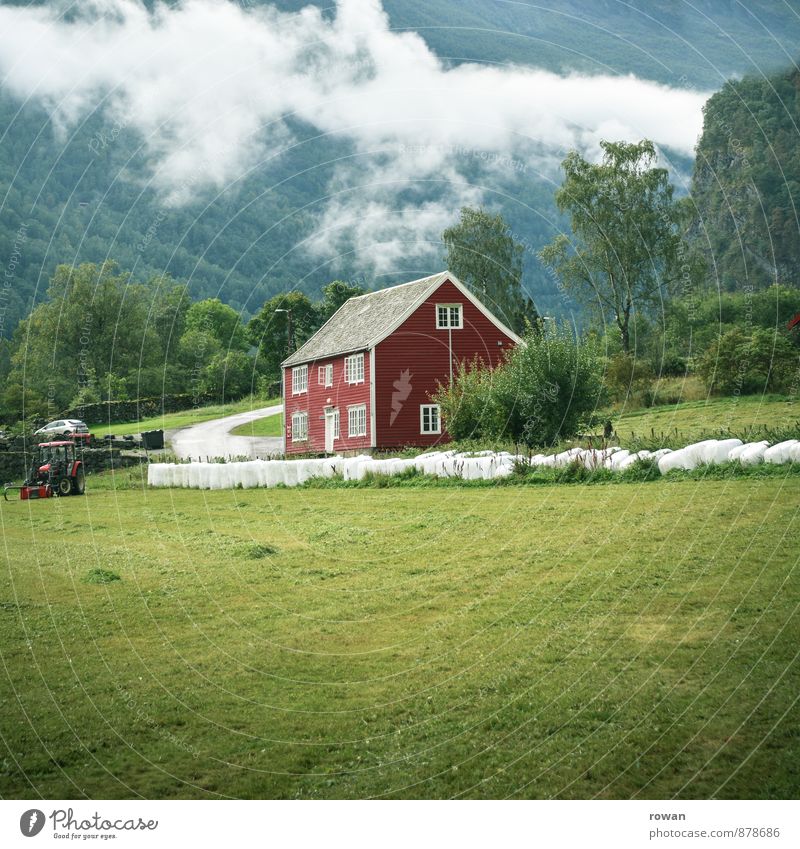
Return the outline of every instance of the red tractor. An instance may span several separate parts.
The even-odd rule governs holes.
[[[4,492],[6,499],[8,491],[16,489],[20,490],[20,500],[27,500],[37,498],[46,498],[54,496],[81,495],[85,493],[85,473],[83,462],[75,457],[75,443],[71,441],[56,441],[39,444],[37,457],[24,484],[19,487],[6,484]]]

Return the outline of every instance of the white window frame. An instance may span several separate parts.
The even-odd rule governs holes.
[[[291,417],[291,442],[307,441],[308,437],[308,413],[305,411],[294,411]]]
[[[436,329],[463,329],[463,304],[459,303],[436,303]],[[458,320],[456,324],[452,324],[452,317],[451,310],[458,309]],[[440,309],[447,309],[446,322],[441,323]]]
[[[345,382],[351,385],[359,384],[365,382],[364,354],[362,353],[345,357]]]
[[[334,441],[340,439],[340,413],[339,409],[335,409],[333,415],[334,421],[333,425],[334,429],[333,437]]]
[[[318,385],[329,388],[333,386],[333,364],[331,363],[322,366],[318,366]]]
[[[420,434],[429,435],[441,434],[441,412],[439,404],[424,404],[420,406]],[[429,412],[429,420],[433,421],[430,412],[435,409],[436,411],[436,429],[426,429],[425,424],[425,416],[426,412]]]
[[[308,387],[308,365],[303,365],[292,368],[292,394],[295,395],[307,393]]]
[[[367,417],[366,404],[348,406],[348,434],[350,438],[367,437]]]

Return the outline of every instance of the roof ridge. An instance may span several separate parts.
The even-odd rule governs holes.
[[[288,367],[327,357],[337,356],[350,351],[370,349],[384,333],[387,327],[394,325],[397,319],[408,314],[434,289],[450,276],[450,272],[446,270],[434,274],[347,299],[310,338],[282,361],[281,366]],[[398,293],[398,290],[415,286],[419,290],[409,294]],[[370,303],[370,297],[383,295]],[[359,305],[360,300],[367,300],[367,304]]]
[[[369,292],[354,297],[348,300],[357,300],[376,295],[384,294],[397,289],[431,280],[440,276],[449,274],[447,270],[440,272],[400,284],[398,284]]]

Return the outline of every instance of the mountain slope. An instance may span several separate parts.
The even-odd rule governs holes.
[[[305,246],[337,184],[338,165],[358,152],[350,142],[289,119],[292,141],[278,156],[265,156],[253,170],[221,191],[196,191],[190,204],[169,204],[153,189],[141,136],[99,108],[67,129],[56,126],[37,100],[22,101],[0,86],[0,256],[7,272],[0,294],[0,336],[10,336],[17,321],[43,293],[55,264],[113,259],[140,278],[166,271],[187,282],[194,296],[218,296],[246,314],[255,311],[268,296],[293,287],[316,293],[325,282],[340,276],[371,286],[386,285],[438,270],[443,252],[434,243],[425,261],[411,257],[377,278],[363,279],[364,267],[343,247],[335,266],[323,255],[310,255]],[[783,48],[800,40],[797,4],[722,2],[637,2],[560,0],[545,7],[505,0],[385,0],[392,27],[418,31],[439,56],[450,62],[519,63],[565,72],[571,70],[634,73],[677,86],[718,84],[725,75],[784,61]],[[557,155],[551,151],[551,170],[538,168],[536,158],[486,168],[470,149],[461,150],[458,177],[468,188],[479,187],[483,201],[506,214],[515,237],[526,245],[525,287],[544,313],[571,309],[535,258],[535,250],[563,227],[552,202]],[[438,187],[412,177],[404,193],[422,218]],[[308,3],[279,0],[279,8],[295,11]],[[405,233],[402,217],[398,215],[398,232]]]

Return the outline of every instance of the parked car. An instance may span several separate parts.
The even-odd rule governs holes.
[[[35,431],[34,434],[46,436],[61,435],[84,434],[89,433],[89,428],[82,420],[64,419],[54,421]]]

